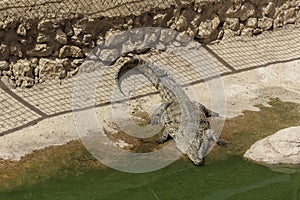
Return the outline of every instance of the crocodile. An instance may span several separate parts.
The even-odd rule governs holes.
[[[121,82],[133,74],[143,74],[159,92],[162,102],[161,106],[157,109],[154,112],[151,116],[151,124],[154,125],[163,124],[163,132],[161,137],[155,143],[165,143],[169,138],[173,138],[177,147],[182,153],[186,154],[191,161],[196,165],[204,165],[204,158],[207,154],[210,146],[210,142],[213,141],[219,145],[225,145],[225,143],[218,140],[219,134],[211,128],[208,118],[211,117],[218,117],[219,114],[208,109],[200,103],[191,101],[185,92],[168,73],[158,66],[150,62],[148,62],[140,56],[129,56],[129,58],[122,66],[119,70],[116,79],[120,91],[124,94],[121,88]]]

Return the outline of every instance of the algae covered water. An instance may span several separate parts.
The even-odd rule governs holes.
[[[43,182],[32,186],[18,188],[13,190],[1,193],[0,200],[40,199],[63,200],[109,199],[176,199],[202,199],[206,200],[231,199],[279,199],[283,199],[296,200],[300,198],[300,173],[284,173],[274,171],[267,167],[248,162],[238,157],[232,157],[227,160],[212,162],[205,166],[199,167],[195,166],[188,161],[182,160],[176,162],[164,169],[154,172],[142,174],[132,174],[121,172],[111,169],[89,170],[78,176],[54,177]]]
[[[300,108],[299,104],[277,101],[271,101],[272,107],[260,107],[260,112],[246,111],[244,115],[226,121],[221,137],[229,144],[225,147],[215,147],[208,156],[204,166],[198,167],[187,160],[182,159],[165,168],[155,172],[140,174],[131,174],[105,168],[94,162],[90,156],[78,142],[72,143],[65,146],[52,148],[38,152],[19,163],[3,163],[0,169],[0,189],[4,188],[0,194],[0,200],[21,200],[25,199],[40,200],[108,200],[119,199],[128,200],[132,199],[143,200],[187,199],[196,200],[241,200],[263,199],[278,200],[300,200],[300,167],[278,166],[276,170],[241,159],[243,154],[255,142],[284,128],[300,125]],[[12,177],[11,182],[5,181],[5,177]],[[67,171],[75,171],[73,175]]]

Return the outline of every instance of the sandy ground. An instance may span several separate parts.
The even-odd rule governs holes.
[[[225,95],[226,114],[224,113],[224,107],[218,106],[212,106],[211,101],[211,93],[207,86],[215,80],[191,86],[186,91],[194,91],[196,99],[208,107],[213,108],[213,110],[220,113],[227,118],[232,118],[236,116],[241,115],[243,110],[247,110],[260,111],[253,105],[262,104],[269,107],[267,103],[270,98],[279,98],[283,101],[298,103],[300,104],[300,60],[296,60],[291,62],[276,64],[261,68],[221,77],[223,83]],[[20,160],[25,155],[38,149],[42,149],[49,146],[60,145],[64,144],[70,141],[78,139],[78,135],[76,129],[73,119],[73,114],[69,113],[44,120],[32,126],[15,132],[0,138],[0,158],[7,160]],[[138,108],[146,111],[150,113],[158,106],[160,100],[158,95],[153,95],[131,102],[129,109],[134,110]],[[100,123],[104,122],[104,127],[111,132],[115,131],[109,122],[116,121],[117,117],[112,117],[112,106],[105,106],[96,108],[98,119]],[[128,145],[122,141],[118,141],[116,145],[124,147]],[[117,123],[124,123],[124,121],[117,121]]]

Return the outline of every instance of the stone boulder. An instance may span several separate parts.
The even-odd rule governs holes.
[[[40,81],[49,80],[58,78],[61,79],[66,77],[66,71],[62,63],[63,61],[59,59],[54,59],[56,60],[42,58],[39,62],[39,66],[37,68],[37,74],[39,75]]]
[[[268,30],[272,27],[273,23],[273,19],[265,17],[263,18],[261,18],[258,22],[258,27],[264,30]]]
[[[67,36],[63,31],[59,29],[60,30],[57,30],[55,38],[55,40],[61,44],[67,44],[68,40]]]
[[[24,60],[18,60],[17,62],[12,64],[12,70],[14,77],[16,81],[16,85],[18,86],[25,87],[32,87],[34,84],[34,77],[33,73],[34,69],[34,64],[30,61],[26,59]]]
[[[251,147],[244,155],[245,158],[259,162],[267,164],[300,164],[300,126],[295,127],[290,127],[279,131],[272,135],[260,140],[251,146]]]
[[[84,56],[84,54],[83,54],[81,49],[79,47],[75,46],[66,45],[62,47],[59,52],[59,58],[65,58],[69,57],[74,58],[83,58]]]
[[[216,31],[220,23],[220,20],[218,16],[216,15],[212,20],[204,21],[206,22],[201,22],[200,26],[199,27],[198,37],[202,39],[206,39],[210,37],[212,36],[210,35],[212,35],[214,31]]]
[[[31,50],[27,51],[27,55],[34,57],[46,57],[51,55],[52,53],[52,47],[51,47],[46,44],[36,44],[35,48]]]
[[[239,16],[240,20],[244,21],[247,20],[247,19],[255,14],[255,7],[251,4],[247,2],[245,4],[241,6],[240,12]]]
[[[0,61],[0,70],[8,70],[9,68],[9,63],[6,61]]]

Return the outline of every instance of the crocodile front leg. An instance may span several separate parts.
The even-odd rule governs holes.
[[[200,110],[202,110],[205,114],[206,117],[219,117],[219,113],[214,112],[207,108],[202,104],[198,102],[194,101],[196,102],[192,102],[197,106],[198,106]]]

